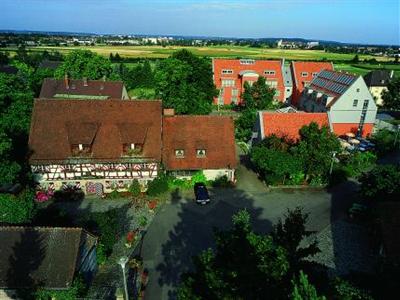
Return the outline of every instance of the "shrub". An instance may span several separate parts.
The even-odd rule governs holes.
[[[135,181],[134,179],[128,189],[131,194],[135,197],[139,196],[141,193],[141,187],[139,182],[136,178]]]
[[[0,222],[11,223],[15,224],[20,223],[25,223],[30,222],[33,217],[35,213],[34,193],[30,190],[26,190],[17,195],[5,194],[0,194]]]
[[[96,260],[98,265],[102,265],[106,262],[107,258],[107,256],[105,252],[105,250],[104,243],[103,245],[100,241],[97,245],[96,250]]]
[[[192,188],[197,183],[207,183],[207,179],[203,172],[204,171],[197,171],[191,178],[190,183]]]
[[[148,221],[146,216],[143,215],[139,217],[138,221],[138,225],[143,228],[147,225]]]
[[[112,199],[117,199],[121,197],[120,191],[119,193],[116,189],[111,192],[107,194],[107,198]]]
[[[376,200],[392,200],[399,201],[400,197],[400,167],[392,165],[378,165],[373,169],[369,172],[362,175],[360,179],[361,185],[361,191],[363,195],[367,198],[379,198]]]
[[[87,293],[88,288],[83,279],[83,276],[77,275],[74,279],[71,287],[66,290],[51,290],[40,288],[34,293],[34,299],[39,300],[53,300],[51,299],[60,300],[74,300],[85,297]]]
[[[104,250],[104,254],[108,257],[111,253],[114,245],[117,241],[120,234],[122,234],[119,222],[119,217],[118,215],[119,209],[116,208],[105,212],[98,212],[92,213],[85,217],[83,221],[84,227],[99,237],[99,241],[103,246]]]
[[[161,174],[156,178],[148,183],[147,194],[150,196],[156,196],[168,191],[168,177],[163,174]]]
[[[229,181],[227,176],[225,175],[224,175],[217,178],[212,182],[212,186],[215,187],[231,187],[232,185],[233,184]]]
[[[357,152],[353,154],[348,158],[348,159],[343,162],[345,163],[344,170],[348,177],[357,177],[361,175],[361,173],[365,171],[376,163],[377,157],[374,153],[370,152]]]
[[[395,143],[394,145],[395,139],[395,133],[389,130],[385,129],[381,129],[370,138],[374,142],[376,151],[379,156],[382,156],[395,150]]]

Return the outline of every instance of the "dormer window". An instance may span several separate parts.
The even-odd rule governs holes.
[[[127,144],[123,144],[123,153],[124,155],[133,156],[141,154],[143,147],[143,145],[138,143],[125,143]]]
[[[303,77],[307,77],[308,76],[308,72],[301,72],[301,76]]]
[[[90,154],[91,150],[91,145],[83,144],[79,143],[81,144],[75,144],[71,145],[72,154],[78,156],[88,154]]]
[[[313,72],[312,75],[312,77],[316,77],[318,73],[317,72]]]
[[[197,149],[196,152],[196,156],[199,157],[205,157],[206,155],[206,150],[204,149]]]
[[[176,148],[175,153],[176,158],[184,158],[184,150],[182,149],[177,149]]]

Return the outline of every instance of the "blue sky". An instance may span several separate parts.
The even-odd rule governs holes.
[[[205,0],[201,1],[177,0],[164,1],[144,0],[1,0],[0,29],[58,31],[129,34],[191,35],[237,37],[294,37],[331,40],[346,42],[389,44],[400,44],[400,0],[282,0],[246,1],[231,0],[223,1]]]

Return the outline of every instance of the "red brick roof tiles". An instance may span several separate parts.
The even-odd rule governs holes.
[[[264,137],[274,134],[280,137],[286,137],[290,139],[295,140],[300,138],[299,131],[304,125],[308,125],[312,122],[316,123],[320,126],[329,126],[329,122],[327,113],[289,113],[267,112],[262,112],[263,126],[264,133]]]
[[[213,116],[175,116],[171,117],[164,117],[163,122],[163,162],[168,170],[191,170],[208,169],[235,168],[237,163],[235,149],[234,128],[233,119],[229,117]],[[184,158],[177,158],[174,151],[179,149],[184,150]],[[207,151],[205,157],[197,157],[197,150],[204,149]]]

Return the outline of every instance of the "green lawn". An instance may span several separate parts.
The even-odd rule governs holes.
[[[144,99],[152,100],[156,98],[155,95],[155,90],[152,88],[136,88],[128,91],[128,95],[133,99],[139,99],[146,100]]]

